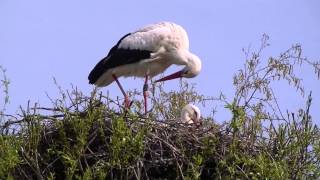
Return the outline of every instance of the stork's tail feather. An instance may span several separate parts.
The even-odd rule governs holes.
[[[107,70],[105,66],[105,59],[107,58],[102,59],[97,65],[96,63],[96,65],[92,70],[89,75],[88,78],[90,84],[95,84],[97,81],[105,72]]]

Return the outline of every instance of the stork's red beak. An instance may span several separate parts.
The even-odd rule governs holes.
[[[167,76],[155,81],[156,82],[158,82],[170,80],[178,78],[181,78],[183,74],[183,71],[179,71],[177,72]]]

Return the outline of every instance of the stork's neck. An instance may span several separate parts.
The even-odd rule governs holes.
[[[185,67],[181,70],[177,72],[160,79],[154,82],[158,82],[165,81],[177,78],[183,78],[181,77],[191,78],[196,76],[200,73],[201,69],[201,62],[199,58],[195,55],[191,53],[188,51],[173,51],[170,53],[166,54],[166,57],[169,61],[170,59],[170,64],[185,65]]]
[[[190,78],[194,77],[200,73],[201,69],[202,66],[201,61],[197,56],[190,52],[186,50],[181,50],[183,51],[179,51],[180,61],[181,65],[185,65],[186,67],[182,70],[186,72],[187,73],[183,76],[189,78]]]

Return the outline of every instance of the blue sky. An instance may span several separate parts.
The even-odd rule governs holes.
[[[222,91],[231,99],[233,94],[232,78],[235,72],[243,66],[245,57],[241,49],[250,46],[255,47],[259,46],[262,33],[270,35],[270,46],[264,53],[265,57],[274,56],[285,50],[295,43],[299,43],[303,46],[304,54],[311,60],[320,60],[320,1],[316,0],[288,0],[280,1],[276,0],[212,1],[184,1],[180,0],[172,1],[167,0],[155,1],[140,0],[136,1],[87,1],[71,0],[67,1],[59,0],[52,1],[44,0],[0,0],[0,64],[7,69],[7,75],[11,81],[10,88],[10,104],[7,109],[14,114],[20,105],[25,106],[28,100],[45,105],[49,103],[45,93],[46,92],[53,97],[59,93],[53,82],[53,76],[62,87],[68,89],[71,83],[88,94],[92,88],[87,81],[88,74],[93,67],[123,35],[144,25],[165,20],[175,22],[183,26],[188,31],[191,51],[198,55],[202,59],[203,69],[200,75],[187,81],[197,84],[196,88],[203,94],[209,96],[218,96]],[[313,90],[314,104],[312,111],[316,118],[320,119],[320,83],[313,75],[313,69],[301,69],[301,73],[307,92]],[[276,90],[281,106],[293,111],[304,104],[304,100],[295,95],[294,90],[285,86]],[[125,84],[126,89],[142,88],[143,80],[129,78],[120,80]],[[114,96],[121,95],[115,84],[102,89]],[[223,114],[223,106],[212,104],[208,109],[217,108],[219,117],[226,121],[228,117]],[[168,88],[173,88],[178,81],[167,82]],[[171,73],[181,67],[172,67],[165,74]]]

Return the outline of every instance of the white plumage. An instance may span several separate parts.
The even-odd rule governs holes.
[[[200,110],[197,106],[190,104],[186,105],[181,111],[181,121],[182,123],[191,124],[199,124],[201,121],[201,114]]]
[[[141,77],[145,77],[145,87],[147,87],[147,81],[148,77],[153,77],[165,71],[171,64],[182,65],[186,66],[183,69],[171,75],[165,77],[154,82],[169,80],[182,77],[191,78],[196,76],[200,73],[201,67],[201,63],[200,59],[189,51],[189,41],[186,31],[179,25],[168,22],[161,22],[154,24],[148,25],[132,33],[126,35],[118,41],[118,42],[110,51],[107,56],[98,63],[90,73],[88,78],[90,83],[100,87],[109,85],[111,83],[116,80],[123,94],[127,98],[125,93],[121,85],[117,79],[117,77],[126,77],[130,76]]]
[[[194,77],[201,71],[201,61],[197,56],[189,52],[189,40],[186,31],[180,26],[176,24],[168,22],[160,22],[162,23],[153,24],[146,26],[132,33],[121,40],[116,48],[118,49],[150,51],[150,58],[140,60],[136,62],[117,66],[109,69],[102,74],[100,76],[94,84],[98,86],[106,86],[114,81],[112,74],[113,74],[117,77],[125,76],[124,77],[132,76],[141,77],[147,76],[152,77],[161,73],[173,64],[182,65],[186,65],[187,67],[184,72],[180,77]],[[108,59],[105,59],[106,62]]]
[[[187,50],[189,47],[189,42],[187,34],[185,30],[180,26],[176,24],[168,22],[160,22],[160,23],[148,25],[136,31],[129,36],[122,40],[123,41],[119,44],[119,48],[140,49],[144,49],[153,51],[157,51],[161,46],[164,46],[170,48],[174,47],[178,49],[182,48]]]

